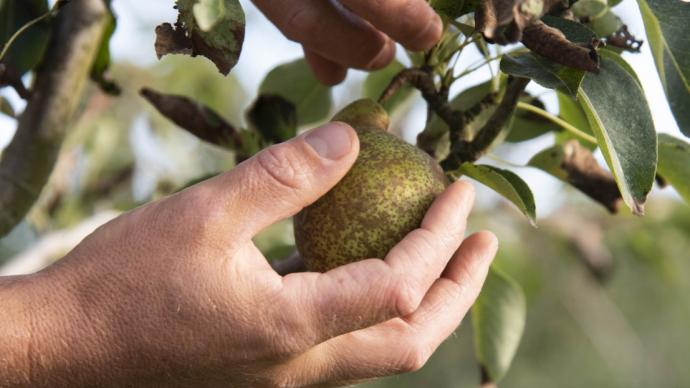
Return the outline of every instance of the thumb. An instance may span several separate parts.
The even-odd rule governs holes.
[[[250,238],[271,224],[295,214],[322,196],[344,177],[356,160],[359,149],[359,143],[356,133],[349,125],[339,122],[332,122],[301,135],[287,142],[269,147],[241,164],[231,171],[208,182],[217,188],[216,193],[223,193],[225,208],[232,212],[232,216],[226,218],[228,222],[232,222],[235,238],[240,236]]]

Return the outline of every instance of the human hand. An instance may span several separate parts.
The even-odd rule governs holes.
[[[348,68],[371,70],[380,69],[391,62],[395,54],[395,41],[414,51],[429,49],[440,39],[442,32],[442,23],[439,17],[425,0],[261,0],[252,0],[256,5],[283,33],[287,38],[302,44],[306,58],[317,78],[323,83],[329,85],[337,84],[344,80]]]
[[[21,294],[25,311],[31,311],[31,325],[23,325],[26,352],[25,375],[4,378],[0,356],[0,385],[65,386],[270,386],[283,387],[345,384],[355,381],[419,369],[442,341],[454,331],[478,294],[498,244],[491,233],[478,233],[463,241],[466,220],[474,199],[471,185],[456,182],[436,199],[419,229],[412,232],[383,259],[368,259],[323,273],[299,273],[280,277],[250,240],[260,230],[295,213],[324,194],[344,176],[356,159],[359,146],[355,131],[345,124],[333,123],[282,144],[273,146],[227,173],[129,213],[98,229],[62,260],[45,271],[13,282],[15,303]]]

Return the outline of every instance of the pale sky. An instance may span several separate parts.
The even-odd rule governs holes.
[[[153,28],[161,22],[176,20],[172,0],[145,1],[133,0],[114,0],[113,4],[118,17],[118,27],[111,46],[114,61],[127,61],[142,65],[152,64],[157,60],[153,48],[154,37]],[[248,21],[245,45],[239,65],[232,71],[250,95],[254,93],[266,73],[276,65],[302,56],[300,46],[287,40],[270,24],[263,17],[249,1],[241,0],[246,12]],[[680,133],[666,101],[652,58],[649,46],[645,41],[641,54],[624,54],[626,58],[637,72],[647,94],[657,130],[676,135]],[[559,205],[563,186],[555,180],[545,177],[544,173],[527,168],[517,171],[534,190],[539,213],[543,215]],[[628,25],[632,34],[644,39],[644,26],[635,0],[624,0],[615,10]],[[510,152],[511,161],[524,165],[531,155],[550,145],[552,141],[548,136],[523,148]],[[412,128],[422,128],[424,124],[424,103],[419,99],[406,120],[406,126]],[[0,149],[7,145],[15,129],[15,122],[0,114]],[[462,82],[453,93],[487,79],[489,72],[485,70],[476,72]],[[0,93],[8,97],[18,111],[23,108],[23,102],[8,88],[4,88]],[[335,90],[336,106],[347,104],[344,88],[338,86]],[[469,64],[479,59],[472,49],[472,53],[462,56],[461,63]],[[557,104],[554,97],[546,96],[545,100],[549,110],[557,112]],[[361,72],[351,72],[348,81],[361,80],[366,76]],[[539,94],[545,90],[531,83],[530,90]],[[415,134],[411,131],[404,136],[410,140]],[[493,202],[493,195],[486,195],[487,201]]]

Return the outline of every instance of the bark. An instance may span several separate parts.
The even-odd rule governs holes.
[[[3,154],[0,163],[0,237],[5,235],[22,220],[39,196],[51,173],[59,153],[62,142],[81,99],[83,89],[96,55],[106,23],[107,8],[102,0],[72,0],[61,9],[55,20],[50,45],[43,63],[36,73],[35,83],[25,111],[19,119],[17,133]]]

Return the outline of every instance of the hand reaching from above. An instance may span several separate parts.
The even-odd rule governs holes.
[[[494,235],[482,232],[463,240],[466,220],[473,201],[472,187],[463,181],[452,185],[438,197],[421,224],[382,259],[372,258],[323,273],[299,273],[280,277],[250,240],[254,235],[272,223],[293,215],[325,193],[345,175],[357,157],[359,144],[355,132],[345,124],[332,123],[279,145],[270,147],[229,172],[160,201],[142,207],[99,228],[57,264],[35,275],[0,280],[0,349],[0,386],[263,386],[288,387],[341,384],[419,369],[442,341],[454,331],[477,296],[497,246]]]
[[[302,44],[306,58],[318,79],[325,84],[331,85],[339,83],[345,78],[348,68],[374,70],[382,68],[391,62],[395,54],[395,42],[399,42],[408,49],[417,51],[429,49],[440,39],[442,32],[442,23],[439,17],[425,0],[253,0],[257,6],[283,33],[287,38]]]

